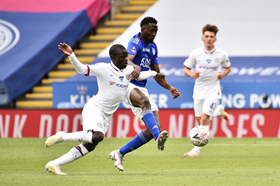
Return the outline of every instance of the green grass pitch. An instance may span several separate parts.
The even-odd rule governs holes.
[[[264,138],[260,139],[252,138],[233,139],[221,138],[212,138],[207,146],[203,147],[198,158],[187,158],[182,155],[193,147],[187,138],[177,139],[168,139],[166,146],[166,150],[161,152],[157,150],[155,141],[150,142],[144,146],[126,155],[123,162],[124,171],[120,172],[114,167],[113,162],[108,156],[112,150],[118,149],[131,139],[104,139],[93,152],[71,163],[61,166],[62,172],[66,172],[68,176],[59,176],[50,174],[43,169],[47,162],[60,156],[67,152],[73,147],[79,144],[78,142],[64,142],[47,149],[43,144],[46,139],[32,138],[24,138],[20,139],[6,138],[0,139],[0,186],[22,185],[27,186],[70,186],[74,185],[85,186],[89,185],[122,186],[131,186],[138,185],[145,186],[150,185],[177,186],[184,185],[189,186],[193,185],[198,186],[249,186],[253,185],[256,186],[262,185],[268,186],[280,186],[280,140],[277,138]]]

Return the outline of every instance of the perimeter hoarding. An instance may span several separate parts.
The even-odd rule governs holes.
[[[271,108],[280,108],[280,87],[278,82],[265,82],[253,83],[249,82],[245,83],[229,82],[221,82],[222,94],[221,104],[225,106],[225,108],[233,108],[244,109],[266,107],[271,105]],[[94,95],[98,93],[98,87],[96,82],[64,82],[62,83],[53,83],[53,108],[83,108],[84,104]],[[173,83],[171,84],[181,92],[182,98],[173,99],[169,91],[163,88],[156,83],[152,82],[147,83],[147,88],[151,97],[159,108],[170,109],[180,109],[193,108],[193,100],[192,96],[194,84],[193,82],[181,82]],[[129,108],[129,105],[122,102],[119,108]],[[266,93],[269,97],[266,103],[261,97]]]
[[[54,134],[59,131],[71,132],[80,131],[82,130],[82,110],[78,109],[72,110],[56,110],[1,110],[0,115],[0,138],[12,138],[35,137],[44,138]],[[229,121],[226,121],[221,118],[215,118],[210,125],[210,129],[211,137],[243,138],[248,137],[255,137],[259,138],[266,137],[280,137],[280,114],[278,109],[269,109],[265,110],[261,109],[228,109]],[[160,109],[159,114],[161,121],[162,130],[168,130],[170,138],[186,138],[191,130],[196,124],[194,113],[192,109]],[[132,112],[126,109],[118,109],[110,122],[110,127],[106,135],[107,138],[120,138],[133,137],[140,131],[145,128],[144,123],[136,120]]]

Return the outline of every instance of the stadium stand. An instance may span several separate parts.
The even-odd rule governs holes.
[[[76,74],[76,72],[68,59],[64,57],[57,48],[58,43],[63,42],[70,44],[81,62],[87,64],[93,61],[97,55],[122,33],[144,12],[157,1],[152,0],[136,1],[137,0],[125,1],[111,1],[113,7],[109,13],[110,4],[107,0],[101,1],[94,0],[77,2],[75,1],[67,2],[68,6],[64,6],[65,1],[61,0],[59,1],[42,1],[31,6],[27,4],[23,5],[19,3],[15,7],[11,8],[13,1],[7,2],[0,8],[1,14],[8,19],[14,15],[15,19],[11,21],[18,27],[24,23],[19,21],[21,16],[29,15],[24,24],[32,28],[36,26],[33,22],[37,15],[45,19],[49,23],[43,26],[46,28],[52,27],[55,31],[53,35],[47,34],[48,28],[44,31],[41,25],[32,32],[22,34],[18,44],[19,46],[23,40],[29,41],[31,47],[36,47],[40,43],[40,50],[34,51],[26,51],[22,50],[21,53],[17,50],[18,53],[30,58],[30,56],[34,55],[38,56],[31,65],[30,59],[22,60],[21,67],[16,70],[11,71],[7,76],[13,77],[12,80],[2,74],[1,80],[3,89],[7,91],[2,95],[0,104],[5,101],[2,105],[15,102],[15,108],[52,108],[52,82],[62,82]],[[17,49],[16,47],[0,57],[1,61],[7,65],[8,56]],[[27,76],[14,78],[14,74],[26,73],[28,68],[30,71]],[[44,36],[47,35],[44,41],[39,42],[40,35]],[[55,3],[56,9],[52,11],[51,6]],[[68,22],[60,27],[62,21]],[[13,86],[17,83],[22,86]],[[53,13],[45,15],[44,12]],[[57,25],[51,23],[58,21]],[[37,42],[33,42],[36,37]],[[9,67],[5,66],[2,70]],[[29,1],[30,5],[34,3]],[[16,58],[15,61],[20,61]]]

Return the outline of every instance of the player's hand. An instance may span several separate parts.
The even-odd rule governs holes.
[[[58,45],[58,47],[65,55],[70,56],[72,53],[73,52],[71,47],[67,44],[65,43],[60,43],[60,45]]]
[[[222,80],[223,76],[221,72],[219,72],[217,76],[218,79],[221,80]]]
[[[171,87],[169,90],[172,95],[173,95],[173,99],[175,99],[179,96],[181,99],[181,92],[180,94],[179,90],[175,89],[177,88]]]
[[[137,76],[139,76],[141,71],[141,67],[137,66],[139,67],[137,67],[131,72],[130,77],[130,78],[134,80],[135,79],[139,77]]]
[[[196,79],[200,76],[200,72],[198,70],[194,72],[192,77]]]

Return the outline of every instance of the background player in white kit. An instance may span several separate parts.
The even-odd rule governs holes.
[[[67,153],[60,157],[46,164],[45,168],[48,172],[59,175],[67,175],[61,171],[59,166],[73,161],[85,155],[94,150],[98,143],[102,141],[109,127],[108,123],[114,113],[117,109],[120,103],[124,98],[126,91],[131,79],[130,74],[134,69],[134,66],[128,65],[128,54],[126,49],[124,46],[117,44],[112,46],[109,52],[112,63],[97,63],[93,65],[84,65],[78,60],[73,52],[71,47],[64,43],[58,46],[63,53],[67,55],[78,73],[88,76],[97,76],[97,81],[99,89],[97,95],[92,97],[85,105],[82,113],[83,121],[83,131],[70,133],[59,132],[47,139],[45,143],[46,147],[49,147],[64,141],[79,141],[83,143],[73,148]],[[140,80],[155,76],[164,78],[164,75],[153,71],[149,71],[145,72],[142,72],[138,78]]]
[[[215,109],[222,94],[220,86],[220,80],[230,72],[230,68],[231,64],[228,57],[227,53],[220,49],[214,46],[214,44],[216,41],[216,35],[218,31],[217,26],[208,24],[203,27],[202,32],[202,41],[204,42],[204,46],[197,49],[193,50],[187,59],[184,63],[185,68],[184,73],[185,75],[196,79],[193,92],[194,104],[194,108],[195,114],[197,121],[201,127],[206,127],[209,131],[209,124],[211,116],[218,116],[228,120],[228,116],[224,109],[223,105],[219,105],[215,111]],[[191,151],[184,154],[185,156],[190,157],[198,157],[201,149],[201,147],[195,146]],[[192,73],[191,68],[195,65],[196,67],[196,71]],[[225,68],[222,73],[222,66]]]

